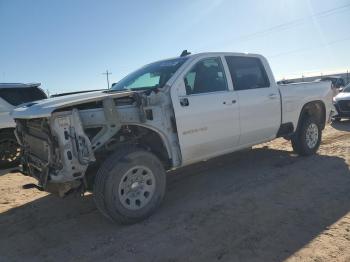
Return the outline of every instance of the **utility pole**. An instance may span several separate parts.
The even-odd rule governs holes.
[[[105,75],[106,75],[107,83],[107,88],[110,89],[109,79],[109,75],[113,74],[107,70],[106,71],[105,73],[101,73]]]

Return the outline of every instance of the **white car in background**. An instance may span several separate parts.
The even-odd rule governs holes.
[[[20,154],[19,150],[19,146],[17,142],[16,138],[14,134],[14,130],[16,125],[14,120],[10,113],[17,106],[23,103],[31,102],[35,100],[38,100],[47,98],[46,94],[39,88],[40,83],[25,84],[19,83],[0,83],[0,168],[8,167],[18,163]]]
[[[333,103],[336,110],[336,113],[332,118],[333,121],[339,121],[343,118],[345,118],[349,119],[350,117],[350,82],[338,95],[333,98]]]

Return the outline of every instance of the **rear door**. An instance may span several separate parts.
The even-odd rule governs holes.
[[[281,106],[279,90],[274,82],[271,84],[262,62],[259,57],[239,56],[225,56],[229,69],[233,84],[233,87],[238,96],[240,117],[241,137],[240,135],[239,145],[250,145],[269,140],[275,137],[280,126],[281,120]]]
[[[228,69],[224,67],[220,56],[201,59],[193,63],[189,70],[185,71],[177,84],[176,88],[172,89],[172,99],[174,108],[183,164],[188,164],[233,150],[237,145],[239,137],[239,118],[237,97],[236,93],[232,91],[232,84],[227,82],[227,75]]]

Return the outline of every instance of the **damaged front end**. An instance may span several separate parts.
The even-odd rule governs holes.
[[[51,118],[40,118],[27,120],[19,119],[16,120],[17,124],[16,134],[22,148],[23,154],[22,161],[23,173],[35,177],[38,181],[40,187],[49,192],[57,193],[62,196],[72,189],[77,189],[82,186],[82,180],[89,163],[96,160],[95,159],[89,138],[85,134],[77,108],[68,112],[64,112],[53,114]]]
[[[39,184],[38,187],[42,188],[43,190],[63,196],[72,191],[86,191],[85,174],[89,164],[96,160],[94,152],[119,131],[120,127],[119,118],[117,114],[114,100],[108,97],[101,101],[93,103],[94,108],[80,111],[79,108],[86,109],[86,103],[72,107],[62,108],[53,112],[50,117],[27,119],[16,119],[17,126],[16,131],[16,135],[22,149],[22,173],[37,179]],[[83,121],[81,114],[85,117]]]
[[[17,109],[15,118],[17,125],[16,132],[17,138],[22,148],[22,165],[24,174],[36,178],[39,183],[39,187],[46,191],[64,196],[73,191],[83,192],[92,188],[95,168],[114,151],[121,147],[130,146],[139,146],[158,155],[165,165],[176,166],[179,162],[179,149],[175,146],[171,147],[170,143],[176,146],[177,140],[176,130],[172,121],[173,117],[170,98],[162,92],[152,92],[148,94],[131,92],[106,94],[102,97],[95,97],[88,101],[84,100],[77,103],[56,107],[48,114],[40,116],[37,112],[43,112],[43,106],[38,105],[30,111],[24,107]]]

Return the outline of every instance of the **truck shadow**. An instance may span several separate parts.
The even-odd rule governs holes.
[[[9,173],[13,173],[18,172],[19,168],[20,167],[12,167],[10,168],[0,169],[0,176],[1,176],[5,175]]]
[[[36,260],[48,258],[52,261],[73,260],[94,261],[119,259],[121,261],[213,261],[221,259],[227,261],[282,261],[302,248],[350,211],[350,171],[343,158],[318,155],[306,158],[297,157],[289,152],[262,148],[244,152],[234,153],[173,172],[168,175],[168,192],[162,206],[155,215],[143,222],[132,226],[123,226],[114,224],[102,217],[96,209],[91,195],[81,198],[60,199],[49,195],[0,214],[0,256],[17,260]]]

